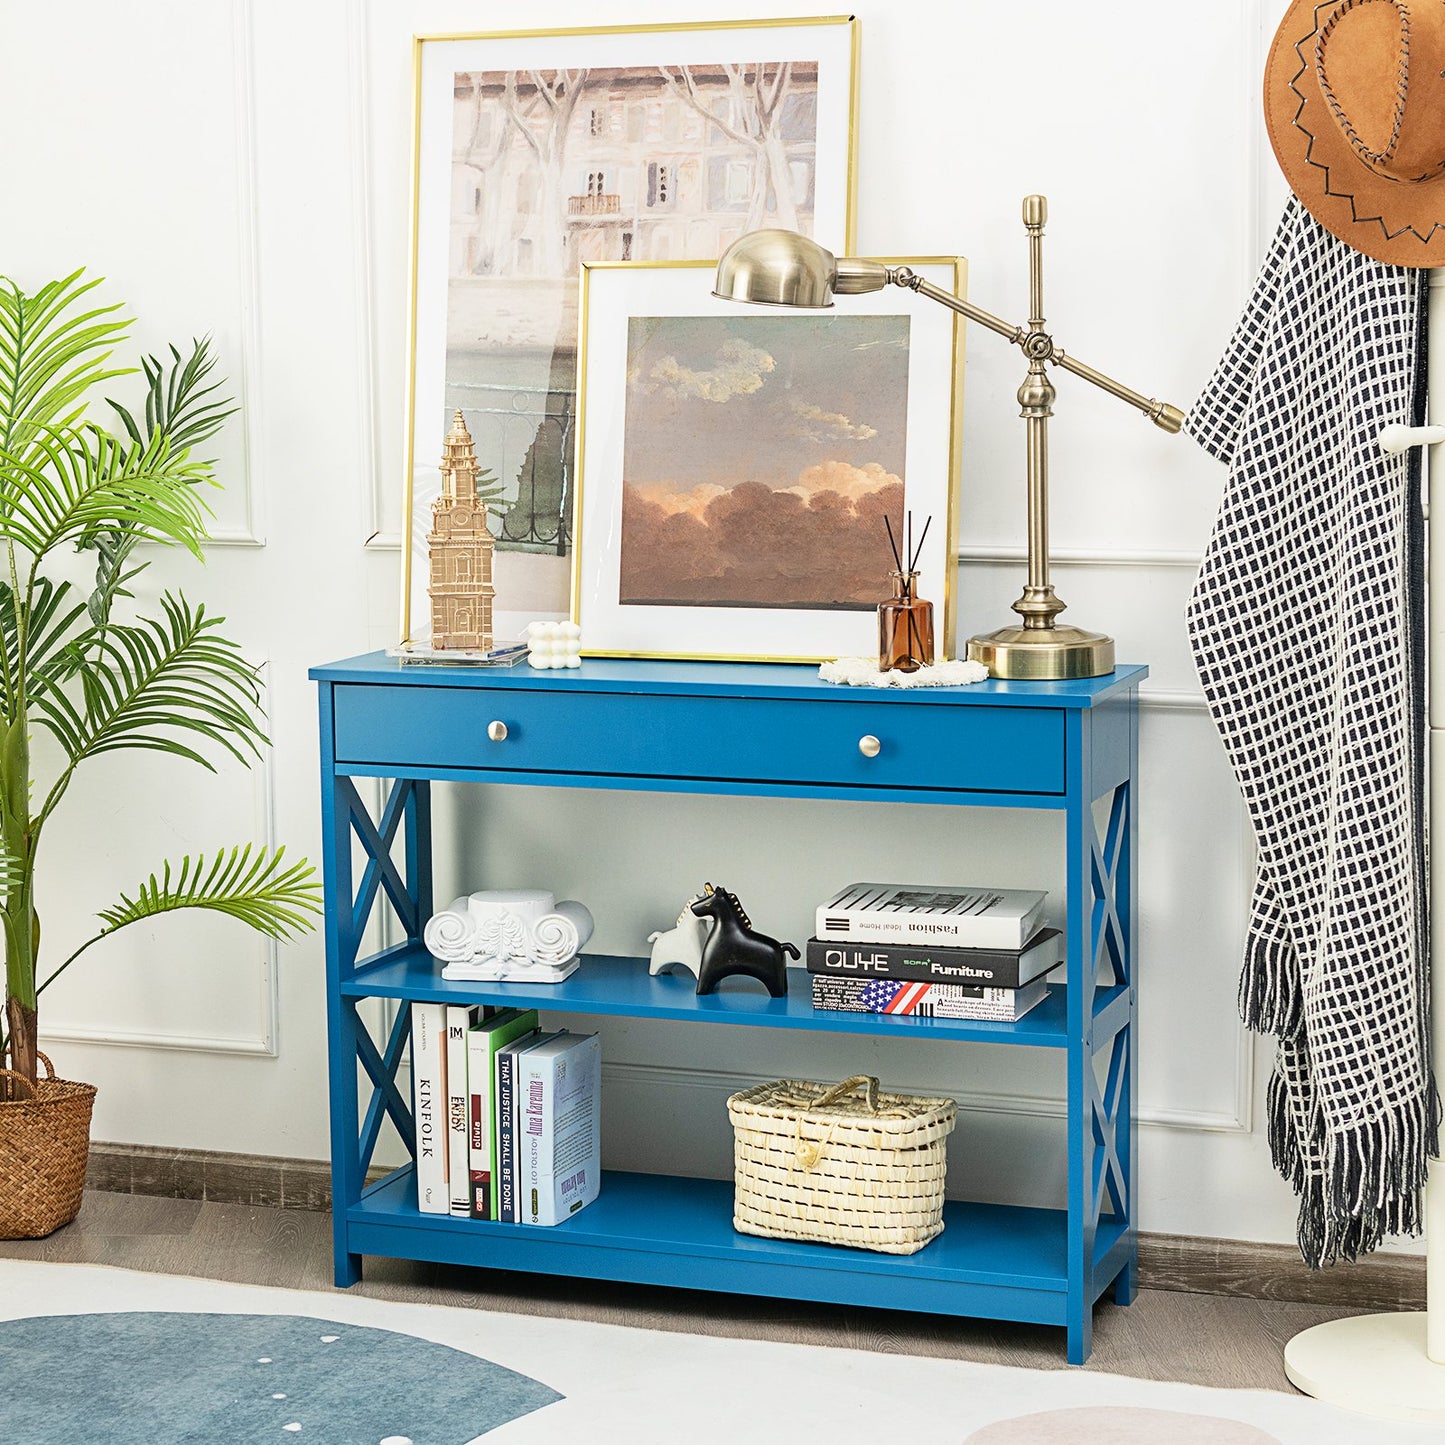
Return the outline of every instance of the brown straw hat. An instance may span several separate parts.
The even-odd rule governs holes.
[[[1326,229],[1369,257],[1414,268],[1445,264],[1445,0],[1294,0],[1276,34],[1265,70],[1264,109],[1274,153],[1295,194]]]

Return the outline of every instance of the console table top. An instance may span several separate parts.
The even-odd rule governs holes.
[[[1030,682],[991,680],[962,687],[898,689],[849,687],[823,682],[813,664],[743,663],[585,658],[579,670],[538,670],[523,663],[510,667],[404,663],[379,651],[311,668],[310,679],[329,683],[516,690],[766,697],[817,701],[906,702],[934,706],[1011,706],[1086,709],[1125,694],[1149,674],[1146,666],[1124,665],[1101,677],[1056,681]]]

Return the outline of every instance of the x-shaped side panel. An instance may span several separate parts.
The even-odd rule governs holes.
[[[408,1151],[414,1153],[414,1129],[411,1111],[395,1081],[400,1059],[410,1034],[410,1009],[404,1005],[397,1010],[384,1055],[379,1051],[356,1012],[357,1000],[345,1000],[355,1026],[358,1058],[374,1086],[359,1136],[360,1169],[363,1176],[371,1161],[385,1116],[389,1115]]]
[[[1119,1114],[1126,1097],[1127,1066],[1132,1030],[1126,1027],[1113,1036],[1110,1046],[1110,1058],[1104,1089],[1100,1091],[1095,1070],[1091,1066],[1087,1071],[1090,1121],[1095,1145],[1092,1182],[1091,1217],[1097,1219],[1101,1213],[1104,1193],[1107,1189],[1113,1211],[1120,1216],[1127,1215],[1127,1187],[1118,1145]]]
[[[1091,923],[1093,946],[1092,962],[1096,978],[1105,951],[1112,963],[1116,982],[1128,984],[1130,971],[1125,931],[1118,909],[1119,872],[1128,831],[1129,813],[1129,784],[1123,784],[1114,790],[1105,836],[1101,843],[1091,826],[1090,833],[1092,905]]]
[[[414,786],[413,780],[397,780],[385,804],[379,825],[374,824],[350,778],[337,778],[338,794],[347,811],[350,822],[369,860],[358,888],[351,923],[351,937],[360,939],[380,888],[384,887],[406,934],[417,937],[421,930],[415,904],[390,854]]]

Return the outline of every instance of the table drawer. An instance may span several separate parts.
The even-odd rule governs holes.
[[[437,767],[579,775],[607,775],[1050,794],[1064,792],[1064,711],[1025,707],[948,707],[896,700],[809,701],[695,696],[340,684],[334,689],[337,764],[382,762],[399,767]],[[506,736],[496,741],[487,734],[491,723],[504,724]],[[877,755],[867,756],[859,744],[877,739]]]

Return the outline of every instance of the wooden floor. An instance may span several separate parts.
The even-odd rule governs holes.
[[[1064,1333],[1058,1329],[605,1283],[368,1258],[357,1293],[376,1298],[584,1319],[628,1326],[1045,1368],[1063,1368]],[[92,1191],[77,1221],[43,1241],[0,1241],[0,1257],[87,1263],[277,1287],[332,1292],[329,1214]],[[1140,1377],[1221,1386],[1290,1390],[1280,1365],[1283,1342],[1303,1328],[1353,1311],[1296,1303],[1145,1290],[1128,1310],[1102,1301],[1095,1314],[1095,1348],[1088,1369]]]

